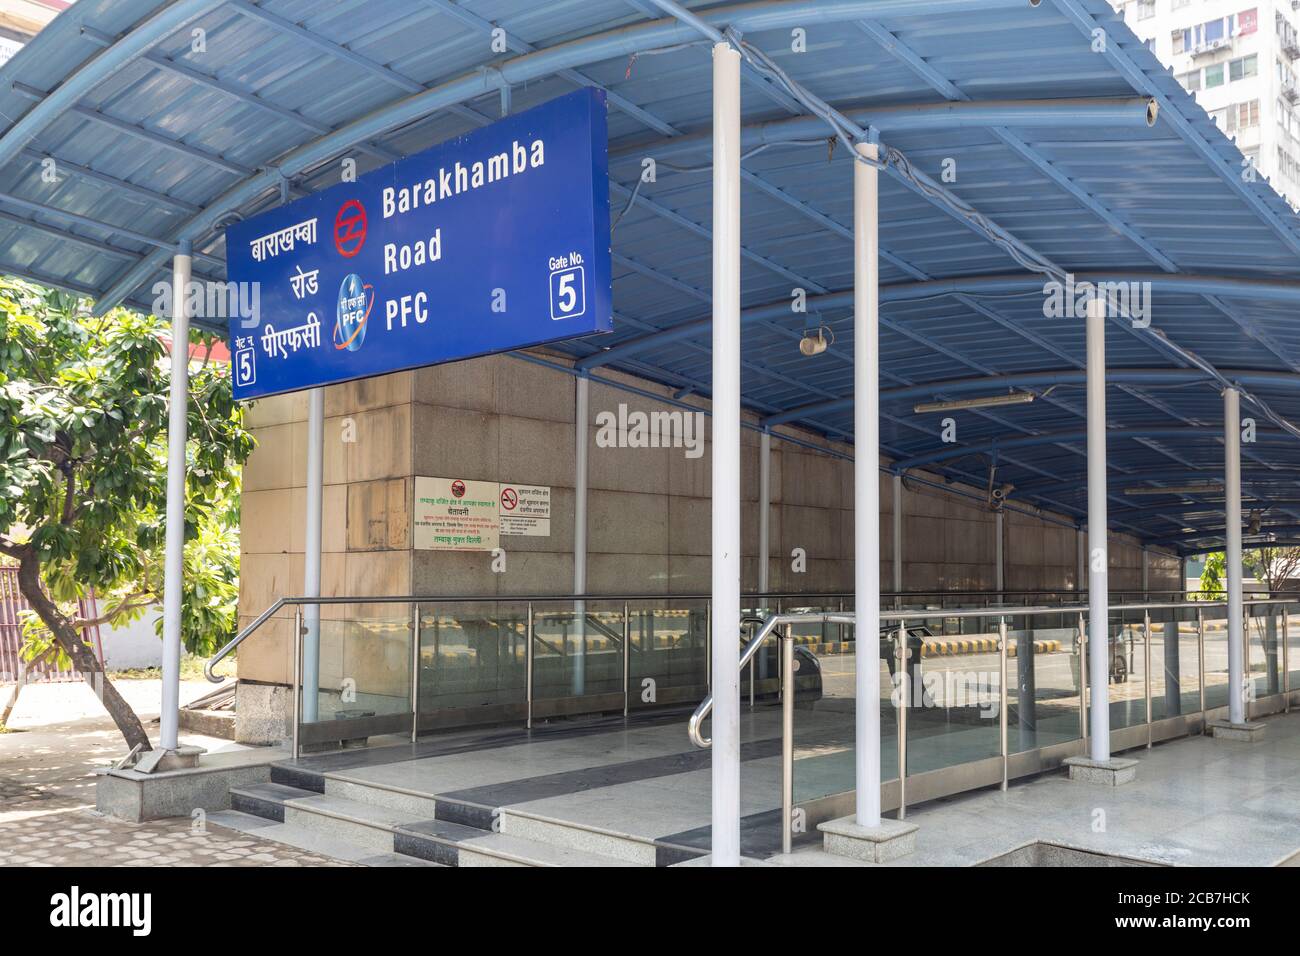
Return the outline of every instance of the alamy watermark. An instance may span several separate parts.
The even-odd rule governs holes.
[[[1044,296],[1043,313],[1046,318],[1086,318],[1088,303],[1100,299],[1106,302],[1109,313],[1129,318],[1135,328],[1147,328],[1151,325],[1152,283],[1127,281],[1076,282],[1073,273],[1067,273],[1065,285],[1055,280],[1045,283],[1042,290]]]
[[[596,445],[600,448],[682,448],[687,459],[699,459],[704,453],[704,413],[700,411],[629,411],[626,403],[620,403],[617,412],[605,410],[596,415]]]
[[[221,282],[192,280],[186,284],[184,292],[186,310],[189,317],[222,320],[239,319],[242,328],[256,328],[260,320],[260,282]],[[172,318],[174,291],[171,281],[161,280],[154,284],[151,290],[154,296],[152,307],[154,315],[166,318]]]

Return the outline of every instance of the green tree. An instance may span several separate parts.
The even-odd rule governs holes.
[[[1206,554],[1205,564],[1200,579],[1201,600],[1222,600],[1225,593],[1225,581],[1226,577],[1224,552]]]
[[[164,320],[119,309],[97,319],[75,297],[0,277],[0,552],[17,562],[19,586],[34,613],[25,630],[24,658],[52,654],[89,675],[102,669],[91,650],[80,638],[76,601],[93,590],[103,609],[98,624],[135,618],[162,598],[167,460],[167,400],[170,377]],[[191,368],[188,421],[183,642],[191,652],[205,653],[233,632],[238,584],[237,547],[238,471],[254,445],[232,394],[227,366],[205,361]],[[109,680],[101,680],[103,704],[130,746],[151,747],[140,720]]]
[[[1263,547],[1244,550],[1242,561],[1244,573],[1260,582],[1271,596],[1285,590],[1287,583],[1295,579],[1300,571],[1300,547],[1284,546],[1280,547]],[[1201,578],[1201,590],[1208,593],[1205,600],[1224,599],[1226,583],[1225,553],[1218,552],[1207,555]]]

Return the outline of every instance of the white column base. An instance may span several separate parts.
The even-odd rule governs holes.
[[[1119,786],[1133,781],[1136,777],[1138,761],[1134,759],[1113,757],[1105,760],[1096,760],[1085,756],[1069,757],[1062,763],[1069,768],[1069,779],[1072,781],[1109,786]]]
[[[882,819],[878,826],[866,827],[857,824],[854,817],[850,816],[819,824],[818,828],[824,835],[824,850],[829,853],[871,863],[885,863],[905,856],[915,851],[915,835],[919,827],[911,822]]]
[[[1219,739],[1252,743],[1260,741],[1265,736],[1266,724],[1259,722],[1248,722],[1235,723],[1225,719],[1208,721],[1208,725],[1214,738]]]

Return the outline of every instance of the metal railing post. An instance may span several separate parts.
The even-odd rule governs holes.
[[[897,675],[902,693],[898,696],[897,717],[897,753],[899,793],[899,802],[897,819],[904,820],[906,816],[907,713],[910,700],[910,693],[907,651],[907,628],[905,620],[900,620],[899,624],[896,654],[898,661]]]
[[[1153,712],[1152,707],[1151,650],[1152,632],[1150,614],[1149,609],[1144,611],[1144,663],[1145,707],[1147,730],[1147,750],[1153,746],[1153,731],[1152,726]]]
[[[1200,712],[1202,716],[1202,731],[1206,729],[1207,722],[1205,718],[1206,704],[1205,681],[1206,672],[1205,661],[1205,641],[1204,614],[1203,609],[1197,607],[1198,661],[1198,679]]]
[[[303,624],[301,606],[295,608],[294,623],[294,640],[293,649],[294,653],[292,719],[292,755],[294,759],[298,759],[300,752],[300,744],[299,740],[302,693],[301,679],[302,673],[302,638]]]
[[[1250,667],[1250,604],[1243,601],[1241,617],[1241,630],[1242,634],[1241,647],[1242,681],[1239,690],[1243,697],[1243,709],[1244,719],[1248,721],[1253,717],[1253,683]],[[1252,689],[1252,693],[1246,693],[1249,685]]]
[[[782,700],[782,852],[787,854],[791,853],[794,804],[794,786],[793,775],[795,680],[792,626],[788,624],[781,642]]]
[[[421,632],[421,620],[420,607],[418,603],[413,604],[414,617],[412,629],[411,680],[411,697],[412,715],[411,742],[415,744],[418,735],[419,699],[419,675]]]
[[[999,620],[1000,691],[999,722],[1000,750],[1002,758],[1002,773],[1001,790],[1006,791],[1008,788],[1009,768],[1008,721],[1007,713],[1008,701],[1007,681],[1008,677],[1008,636],[1006,618],[1002,616]],[[1019,701],[1019,705],[1022,709],[1025,705],[1023,701]],[[1020,652],[1018,646],[1018,658]]]
[[[1081,738],[1085,754],[1088,753],[1087,691],[1088,685],[1088,637],[1085,617],[1082,611],[1078,614],[1079,651],[1079,674],[1080,708],[1079,713]]]
[[[527,603],[527,620],[525,653],[526,683],[525,689],[526,697],[526,728],[531,729],[533,725],[534,657],[534,609],[532,601]]]
[[[1289,647],[1289,615],[1286,610],[1287,606],[1283,605],[1281,614],[1282,670],[1282,684],[1284,699],[1284,712],[1289,714],[1291,702],[1290,696],[1291,692],[1290,686]]]
[[[623,714],[625,718],[629,715],[630,671],[630,628],[629,607],[628,603],[624,601],[623,610],[623,654],[622,665],[623,671],[622,676],[624,703]]]

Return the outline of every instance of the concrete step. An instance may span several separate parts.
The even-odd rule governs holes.
[[[458,847],[458,867],[491,867],[514,866],[537,867],[633,867],[639,864],[612,857],[568,848],[502,833],[486,833],[481,836],[460,843]]]
[[[326,774],[324,778],[324,794],[371,804],[414,815],[422,819],[433,819],[438,816],[438,803],[432,796],[403,788],[353,780]]]
[[[312,791],[273,782],[265,782],[230,788],[231,809],[281,823],[285,822],[285,805],[288,800],[319,795]]]
[[[324,857],[365,866],[438,866],[436,862],[393,853],[376,853],[373,848],[358,845],[316,830],[292,824],[277,823],[268,819],[239,811],[213,811],[207,818],[210,823],[262,839],[283,844]]]
[[[422,816],[370,803],[324,794],[312,794],[293,800],[285,805],[283,822],[318,831],[371,849],[376,853],[394,853],[394,830],[399,826],[421,822]]]
[[[507,835],[572,851],[595,854],[623,861],[625,865],[652,867],[660,864],[660,851],[653,839],[647,838],[550,817],[526,811],[504,808],[501,812],[501,832]]]

